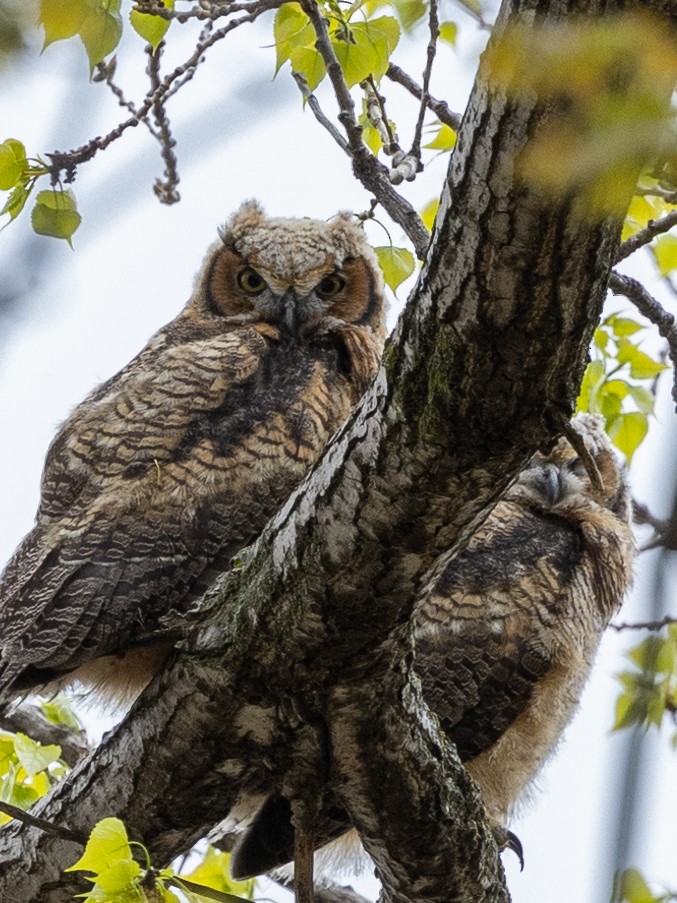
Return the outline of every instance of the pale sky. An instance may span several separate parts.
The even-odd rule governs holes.
[[[5,291],[27,289],[10,314],[0,313],[0,421],[5,424],[0,450],[0,563],[5,561],[33,521],[44,454],[57,426],[90,389],[125,364],[155,330],[178,312],[190,294],[193,276],[218,226],[245,198],[258,197],[271,214],[326,217],[340,209],[366,210],[369,197],[351,176],[349,162],[303,106],[286,68],[273,81],[274,57],[269,19],[226,40],[170,108],[179,155],[181,203],[170,208],[159,205],[152,192],[153,179],[163,170],[152,138],[141,125],[80,170],[75,187],[83,222],[71,250],[65,243],[32,235],[26,215],[0,234],[0,270]],[[623,666],[622,651],[636,638],[609,632],[579,714],[554,761],[545,770],[534,802],[512,826],[525,847],[526,868],[520,875],[514,856],[504,856],[511,893],[516,903],[584,903],[608,899],[617,797],[625,792],[621,784],[626,735],[609,735],[616,689],[613,674]],[[19,137],[32,154],[73,147],[115,126],[123,114],[104,85],[88,83],[84,51],[73,41],[50,47],[42,56],[30,49],[22,61],[0,73],[0,139]],[[677,798],[677,761],[668,748],[668,730],[646,736],[652,782],[633,862],[649,876],[677,888],[677,852],[674,839],[674,802]],[[631,473],[635,494],[661,516],[669,514],[673,492],[675,422],[666,375],[659,390],[659,413],[645,447],[636,456]],[[462,112],[484,37],[466,16],[449,7],[462,28],[457,52],[442,47],[438,56],[433,92]],[[131,34],[119,54],[117,79],[136,100],[144,93],[142,42]],[[638,559],[636,589],[624,608],[622,619],[645,617],[653,554]],[[419,209],[434,196],[447,164],[441,157],[405,193]],[[418,79],[424,45],[404,40],[395,60]],[[640,273],[670,310],[676,302],[657,281],[647,255],[643,262],[623,271]],[[387,90],[391,113],[400,125],[414,109],[397,89]],[[369,234],[376,244],[388,243],[384,232],[374,225]],[[668,599],[673,595],[675,564],[669,563]],[[400,230],[388,223],[395,244],[404,243]],[[185,50],[190,42],[170,35]]]

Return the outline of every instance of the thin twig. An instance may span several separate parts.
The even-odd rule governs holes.
[[[385,99],[378,88],[372,75],[360,84],[365,93],[367,115],[372,125],[379,134],[383,145],[383,150],[386,155],[391,156],[401,150],[396,133],[394,133],[385,108]]]
[[[258,2],[246,5],[249,13],[231,21],[209,35],[205,40],[198,42],[194,51],[188,59],[165,77],[154,92],[146,97],[133,116],[121,123],[103,137],[96,137],[86,144],[69,152],[56,151],[47,155],[52,160],[51,177],[54,184],[58,181],[62,171],[66,172],[66,181],[72,181],[77,167],[93,158],[97,152],[105,149],[116,140],[129,128],[136,127],[151,111],[157,103],[163,103],[175,82],[185,77],[189,71],[195,69],[206,51],[240,25],[253,22],[263,13],[281,6],[286,0],[258,0]]]
[[[633,303],[640,313],[656,326],[660,335],[668,342],[668,353],[673,366],[673,383],[672,396],[677,406],[677,328],[675,317],[664,309],[660,304],[644,287],[641,283],[631,277],[621,274],[614,270],[611,274],[609,280],[609,287],[614,294],[624,296]]]
[[[437,117],[440,121],[456,131],[460,128],[461,120],[461,116],[451,110],[446,102],[438,100],[429,95],[427,102],[428,107]],[[398,66],[391,63],[386,72],[386,76],[393,81],[401,85],[415,97],[420,100],[423,98],[423,90],[408,74]]]
[[[311,91],[305,78],[301,73],[292,70],[292,74],[301,93],[314,115],[316,119],[329,133],[342,150],[346,153],[350,155],[348,144],[346,140],[333,123],[324,114],[316,97]]]
[[[652,186],[654,187],[640,188],[637,189],[636,194],[643,196],[650,196],[659,197],[667,203],[670,204],[677,204],[677,191],[664,189],[660,186]]]
[[[426,54],[426,64],[424,69],[419,111],[410,153],[418,160],[420,165],[422,132],[426,112],[430,98],[429,90],[431,75],[437,48],[437,42],[439,35],[439,22],[437,8],[437,0],[429,0],[429,39]]]
[[[348,151],[353,159],[353,173],[365,188],[375,196],[391,218],[401,226],[411,241],[418,257],[422,260],[428,247],[430,236],[419,215],[410,203],[396,192],[390,182],[387,168],[377,160],[362,141],[361,129],[355,115],[355,105],[348,89],[339,63],[332,46],[326,21],[315,0],[301,0],[301,7],[309,18],[316,34],[316,48],[322,57],[339,106],[339,120],[343,126],[347,136]]]
[[[93,81],[103,82],[108,85],[111,91],[118,100],[119,105],[127,110],[134,116],[138,116],[138,111],[134,103],[128,100],[125,96],[121,88],[113,81],[116,65],[116,58],[112,57],[108,62],[100,62],[96,68],[97,74],[93,77]],[[142,121],[146,126],[153,137],[158,138],[158,134],[153,127],[148,117],[143,117]]]
[[[184,24],[192,20],[214,21],[236,12],[251,10],[260,4],[256,2],[233,2],[219,5],[215,4],[207,8],[203,6],[195,6],[188,10],[181,11],[167,8],[159,2],[153,2],[153,0],[137,0],[132,9],[145,14],[155,15],[168,21],[175,21],[180,24]]]
[[[577,431],[566,417],[562,416],[560,422],[561,428],[566,438],[578,455],[586,470],[593,490],[600,493],[604,491],[604,486],[602,478],[596,463],[592,455],[586,445],[582,435]]]
[[[165,179],[156,179],[154,185],[154,191],[160,202],[170,205],[180,200],[180,195],[177,189],[179,178],[177,167],[177,159],[173,149],[177,143],[172,135],[165,104],[166,96],[163,101],[158,100],[153,103],[153,115],[157,127],[162,159],[165,165]],[[161,84],[160,75],[160,63],[164,45],[163,40],[155,50],[148,44],[146,50],[148,57],[147,73],[150,80],[150,93],[155,97]]]
[[[77,832],[33,815],[17,807],[5,802],[0,802],[0,812],[5,814],[32,827],[36,828],[47,834],[77,843],[83,846],[86,844],[87,838]]]
[[[640,248],[650,242],[657,236],[668,231],[677,224],[677,209],[656,220],[651,220],[645,228],[622,242],[617,253],[616,262],[623,260]]]
[[[677,624],[677,617],[671,616],[665,616],[664,618],[655,621],[635,622],[610,623],[610,627],[619,632],[624,630],[633,629],[647,629],[656,631],[673,624]]]

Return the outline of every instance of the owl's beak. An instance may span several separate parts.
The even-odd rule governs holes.
[[[563,487],[560,469],[555,465],[551,463],[547,463],[541,468],[535,481],[542,495],[547,499],[550,504],[554,504],[561,498]]]
[[[298,300],[295,292],[290,289],[280,299],[280,323],[291,333],[296,333],[298,325]]]

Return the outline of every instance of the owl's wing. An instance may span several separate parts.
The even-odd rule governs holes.
[[[255,374],[267,347],[263,338],[253,330],[241,328],[220,336],[169,345],[162,338],[77,408],[53,443],[46,462],[42,500],[36,525],[15,553],[0,582],[0,698],[44,682],[93,658],[118,651],[145,630],[157,628],[160,616],[179,603],[215,554],[232,555],[249,539],[246,513],[239,514],[226,490],[201,506],[201,488],[217,477],[209,428],[212,418],[229,406],[235,411],[245,400],[239,390]],[[200,465],[187,467],[187,452]]]
[[[538,682],[544,678],[556,663],[558,651],[556,632],[552,628],[560,613],[566,609],[572,578],[583,554],[581,533],[568,521],[503,500],[498,505],[461,554],[450,563],[417,611],[415,634],[416,657],[415,668],[421,679],[426,702],[439,717],[443,730],[456,745],[461,758],[467,761],[490,747],[526,707]]]

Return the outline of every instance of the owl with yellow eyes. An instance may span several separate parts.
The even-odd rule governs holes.
[[[385,337],[383,281],[373,252],[359,227],[344,213],[329,221],[268,218],[256,202],[247,202],[230,219],[207,254],[189,301],[176,318],[157,332],[136,358],[93,392],[72,413],[48,449],[36,522],[6,567],[0,585],[0,702],[5,704],[26,691],[75,679],[119,698],[133,698],[159,668],[169,652],[167,641],[148,645],[170,612],[183,612],[240,549],[252,542],[317,460],[328,441],[366,389],[377,369]]]

